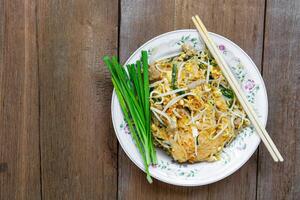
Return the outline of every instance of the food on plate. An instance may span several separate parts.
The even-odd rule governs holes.
[[[162,148],[178,162],[186,162],[215,161],[220,159],[220,155],[224,147],[232,141],[238,134],[241,129],[250,124],[249,120],[243,109],[222,73],[216,62],[207,49],[199,52],[189,46],[184,44],[179,55],[169,58],[156,61],[149,66],[150,92],[150,109],[152,113],[151,124],[151,131],[154,138],[155,145]]]
[[[130,64],[124,67],[118,62],[116,57],[109,58],[107,55],[103,59],[111,74],[112,80],[123,114],[124,118],[128,125],[134,142],[140,153],[143,160],[148,181],[152,182],[148,166],[157,164],[155,145],[163,149],[176,161],[180,163],[186,162],[215,161],[220,159],[220,155],[224,147],[234,139],[242,128],[250,124],[249,120],[215,61],[207,50],[197,51],[188,45],[184,44],[180,53],[176,56],[156,61],[148,66],[148,56],[147,51],[142,51],[141,59],[134,64]]]

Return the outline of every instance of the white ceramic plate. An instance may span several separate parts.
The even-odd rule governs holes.
[[[250,127],[242,130],[236,139],[224,149],[221,160],[216,162],[210,163],[205,162],[192,164],[180,164],[176,163],[167,155],[159,149],[157,149],[158,166],[150,167],[150,172],[153,177],[164,182],[176,185],[185,186],[198,186],[212,183],[222,179],[228,176],[240,168],[251,156],[255,151],[260,143],[260,139],[253,129]],[[219,35],[211,32],[210,35],[215,42],[234,73],[239,81],[248,99],[253,105],[263,125],[265,125],[267,120],[268,106],[267,96],[265,86],[262,78],[256,66],[249,56],[237,45],[228,39]],[[179,30],[166,33],[158,36],[148,41],[135,51],[125,64],[133,63],[140,58],[141,50],[147,50],[149,54],[149,61],[150,63],[157,59],[164,57],[168,57],[179,52],[182,44],[187,43],[199,50],[203,49],[204,45],[203,41],[200,39],[196,30]],[[124,120],[118,100],[114,92],[112,96],[112,119],[116,135],[123,149],[127,155],[140,169],[144,170],[143,162],[129,132],[127,125]]]

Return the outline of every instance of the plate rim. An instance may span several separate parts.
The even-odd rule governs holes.
[[[259,139],[255,147],[247,157],[238,167],[234,168],[216,179],[211,180],[204,183],[180,183],[167,180],[154,174],[151,174],[151,169],[150,172],[151,176],[157,180],[168,184],[185,187],[202,186],[211,184],[219,181],[231,175],[237,171],[248,162],[256,150],[257,150],[261,140],[258,135]],[[268,116],[268,97],[267,92],[263,78],[259,70],[254,62],[248,54],[240,47],[235,43],[229,39],[223,36],[213,32],[209,32],[210,35],[213,35],[222,39],[233,45],[247,57],[254,68],[257,74],[261,84],[263,92],[266,98],[266,117],[262,124],[266,127]],[[119,136],[116,123],[114,120],[114,108],[116,96],[115,89],[113,89],[111,104],[111,116],[113,124],[114,131],[120,145],[125,153],[134,164],[140,169],[145,172],[144,166],[139,164],[124,147]],[[177,29],[179,30],[170,31],[156,36],[147,41],[141,45],[136,49],[124,63],[125,65],[140,51],[148,44],[155,40],[165,36],[169,34],[172,34],[180,32],[197,32],[197,29]],[[168,179],[171,180],[173,179]]]

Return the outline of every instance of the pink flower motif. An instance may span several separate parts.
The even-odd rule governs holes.
[[[250,91],[255,87],[255,83],[254,80],[252,80],[248,79],[244,86],[244,87],[246,91]]]
[[[126,123],[124,128],[124,132],[127,134],[130,134],[130,130],[128,124]]]
[[[223,45],[219,45],[219,49],[222,51],[226,50],[225,49],[225,46]]]

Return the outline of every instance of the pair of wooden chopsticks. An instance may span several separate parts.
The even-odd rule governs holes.
[[[209,36],[208,32],[198,15],[192,17],[192,20],[198,31],[201,37],[204,41],[206,45],[215,59],[216,61],[237,97],[253,125],[275,162],[283,162],[283,158],[278,150],[276,146],[265,129],[261,124],[256,114],[251,105],[250,105],[239,84],[232,73],[228,65],[212,40]]]

